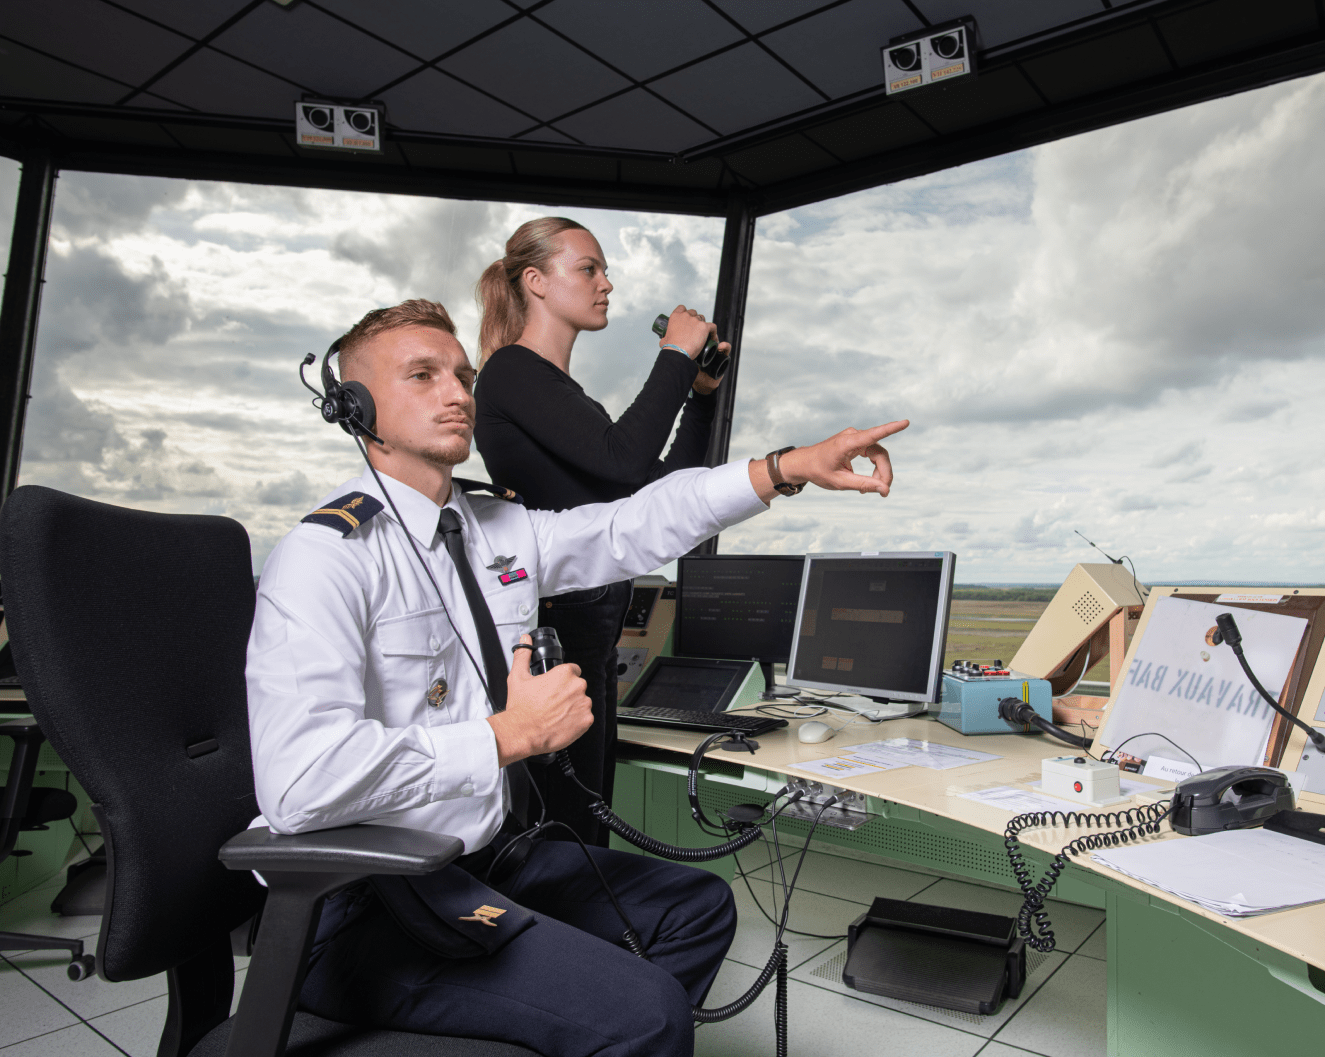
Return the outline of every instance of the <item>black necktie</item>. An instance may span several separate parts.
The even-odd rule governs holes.
[[[443,509],[440,514],[438,530],[456,569],[476,628],[489,693],[494,711],[502,711],[506,708],[508,666],[494,621],[465,551],[460,518],[453,509]],[[508,768],[513,801],[512,811],[521,822],[526,822],[529,802],[528,777],[522,765]]]

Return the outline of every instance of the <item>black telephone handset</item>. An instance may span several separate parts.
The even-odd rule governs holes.
[[[1206,771],[1185,780],[1176,786],[1170,820],[1175,831],[1187,835],[1201,835],[1225,830],[1258,826],[1280,811],[1291,811],[1294,807],[1294,794],[1283,772],[1266,767],[1248,766],[1225,766]]]

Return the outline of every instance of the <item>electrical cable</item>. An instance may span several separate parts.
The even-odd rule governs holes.
[[[1162,733],[1156,732],[1145,732],[1128,737],[1116,747],[1111,748],[1107,754],[1101,758],[1101,762],[1113,762],[1121,748],[1129,742],[1138,738],[1150,736],[1160,737],[1189,758],[1196,765],[1198,773],[1205,770],[1200,761],[1184,748]]]
[[[1000,700],[998,706],[998,716],[1008,722],[1023,725],[1033,725],[1048,734],[1078,748],[1089,749],[1093,743],[1091,739],[1085,738],[1072,733],[1039,715],[1030,703],[1018,698],[1008,697]]]
[[[1035,950],[1044,953],[1054,951],[1056,944],[1045,903],[1061,872],[1065,869],[1069,855],[1074,857],[1085,851],[1129,842],[1159,831],[1161,822],[1170,815],[1174,807],[1174,801],[1115,812],[1099,813],[1075,812],[1035,812],[1019,815],[1010,820],[1005,831],[1005,844],[1012,870],[1025,899],[1017,915],[1017,933]],[[1121,826],[1110,832],[1087,834],[1072,840],[1055,855],[1040,880],[1033,882],[1021,848],[1020,835],[1024,830],[1052,825],[1073,826]]]
[[[1318,752],[1325,754],[1325,732],[1316,730],[1283,707],[1278,701],[1269,694],[1251,669],[1244,655],[1241,633],[1231,613],[1223,613],[1215,618],[1218,629],[1214,638],[1216,645],[1223,643],[1230,646],[1250,683],[1268,704],[1274,710],[1304,731]]]

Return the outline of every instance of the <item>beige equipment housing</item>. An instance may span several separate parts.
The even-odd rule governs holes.
[[[1133,630],[1144,601],[1131,572],[1121,564],[1076,564],[1011,661],[1011,669],[1048,680],[1054,697],[1068,693],[1089,669],[1109,654],[1112,659],[1110,684],[1116,681],[1113,670],[1121,667],[1126,645],[1126,631]]]
[[[618,644],[618,702],[622,701],[638,677],[655,657],[671,655],[673,628],[676,612],[676,583],[654,574],[634,578],[632,596]]]

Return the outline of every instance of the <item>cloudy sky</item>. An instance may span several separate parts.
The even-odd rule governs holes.
[[[723,536],[723,550],[772,553],[864,549],[954,549],[960,582],[1060,581],[1075,562],[1097,559],[1072,529],[1134,559],[1142,580],[1325,581],[1325,434],[1321,411],[1325,390],[1325,214],[1317,187],[1325,162],[1325,77],[1292,82],[760,220],[732,452],[744,456],[899,417],[914,422],[892,445],[898,481],[890,499],[808,491]],[[154,509],[224,513],[243,521],[253,538],[255,569],[282,534],[323,494],[359,471],[349,438],[322,425],[298,384],[295,368],[368,309],[418,295],[442,300],[453,310],[471,352],[478,327],[471,286],[517,224],[547,211],[533,207],[65,173],[61,176],[21,478],[115,503]],[[615,414],[630,403],[657,352],[647,323],[680,300],[710,310],[721,238],[720,220],[575,209],[604,245],[616,286],[610,328],[578,343],[571,372]],[[0,211],[12,208],[14,166],[0,163]],[[461,475],[485,477],[477,457]]]

